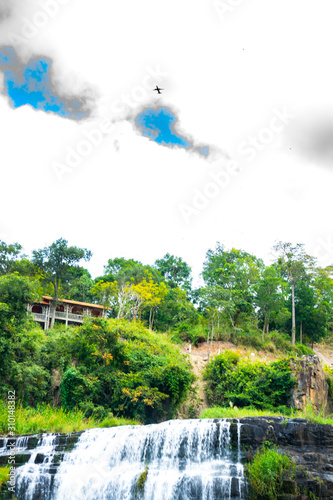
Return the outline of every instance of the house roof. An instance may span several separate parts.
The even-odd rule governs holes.
[[[92,308],[103,309],[105,308],[101,305],[88,303],[76,301],[74,301],[66,299],[58,299],[58,302],[66,303],[75,305],[91,307]],[[49,302],[46,302],[54,299],[50,296],[43,296],[43,301],[37,303],[43,303],[41,304],[49,305]]]

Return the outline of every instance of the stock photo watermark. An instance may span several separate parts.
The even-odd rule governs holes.
[[[193,188],[192,199],[190,204],[180,203],[179,208],[180,214],[187,225],[193,216],[197,216],[230,185],[232,178],[238,175],[242,170],[241,165],[242,163],[235,160],[229,160],[226,165],[222,165],[217,172],[213,171],[209,172],[210,181],[201,188]],[[267,126],[260,129],[255,136],[250,136],[245,140],[240,143],[237,152],[246,159],[248,163],[253,162],[259,153],[265,150],[266,147],[273,142],[277,134],[282,132],[296,116],[288,111],[285,105],[282,110],[274,108],[272,116]]]
[[[103,462],[93,463],[90,464],[90,469],[88,477],[84,477],[84,481],[81,477],[78,477],[76,482],[74,491],[72,496],[73,500],[82,500],[82,493],[87,487],[88,484],[90,489],[94,484],[98,484],[102,482],[106,484],[113,479],[113,475],[112,471],[108,465],[104,460]]]
[[[238,175],[240,172],[240,164],[235,161],[229,160],[226,165],[223,165],[220,170],[208,172],[211,181],[205,184],[205,185],[202,189],[194,188],[192,197],[191,204],[187,204],[183,203],[179,205],[180,212],[186,224],[190,222],[191,217],[199,215],[203,210],[209,206],[210,202],[219,196],[223,190],[227,188],[231,181],[231,177]]]
[[[38,33],[48,25],[49,21],[57,16],[63,6],[67,5],[73,0],[40,0],[39,3],[40,9],[35,12],[30,18],[24,17],[22,19],[22,24],[19,33],[9,32],[8,37],[10,42],[15,45],[20,44],[25,44],[38,35]]]
[[[142,81],[142,85],[138,85],[132,88],[129,93],[123,93],[115,100],[111,104],[108,111],[116,118],[112,119],[106,119],[98,123],[96,127],[83,130],[79,141],[73,146],[67,146],[65,156],[62,161],[52,161],[51,166],[59,182],[63,182],[65,176],[75,171],[83,162],[88,157],[94,154],[96,149],[100,147],[104,140],[108,137],[117,135],[117,122],[124,120],[120,116],[124,116],[134,110],[144,102],[149,100],[153,85],[163,77],[168,75],[157,66],[155,67],[146,67],[146,74]]]
[[[214,0],[213,3],[213,7],[218,16],[221,21],[224,21],[227,16],[231,13],[235,13],[234,12],[240,5],[244,3],[244,0]]]
[[[323,236],[317,236],[314,247],[314,254],[317,259],[319,264],[323,266],[333,266],[333,234]]]
[[[16,432],[16,419],[15,415],[16,409],[16,400],[15,391],[8,391],[7,398],[7,417],[8,435],[12,437],[7,444],[7,446],[10,450],[10,453],[7,458],[7,464],[9,468],[9,475],[8,479],[9,485],[8,490],[14,494],[15,493],[16,479],[16,438],[14,437]]]

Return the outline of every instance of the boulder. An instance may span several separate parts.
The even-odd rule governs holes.
[[[315,411],[320,411],[328,408],[328,384],[318,356],[314,355],[309,356],[303,356],[295,360],[291,360],[291,366],[297,381],[292,394],[290,407],[300,410],[305,410],[307,401],[311,403]]]

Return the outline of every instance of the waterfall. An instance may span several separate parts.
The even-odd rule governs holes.
[[[88,430],[77,436],[77,441],[72,450],[62,454],[61,460],[55,461],[57,454],[57,435],[43,435],[39,440],[37,447],[31,452],[30,461],[18,468],[16,496],[21,500],[216,500],[238,500],[246,497],[246,487],[241,460],[240,436],[241,424],[235,421],[203,419],[204,420],[176,420],[144,426],[129,426]]]
[[[52,463],[56,450],[55,445],[56,435],[50,434],[43,434],[41,438],[38,440],[37,447],[33,450],[31,450],[31,455],[29,461],[18,470],[16,488],[16,493],[19,499],[22,498],[35,498],[37,493],[39,499],[40,498],[47,500],[50,498],[52,483],[52,476],[50,473],[50,464]]]

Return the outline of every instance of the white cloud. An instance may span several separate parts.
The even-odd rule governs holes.
[[[100,274],[107,259],[123,255],[151,263],[168,251],[183,256],[199,271],[205,252],[219,240],[269,258],[269,250],[276,239],[295,240],[311,245],[319,233],[325,236],[330,226],[330,191],[332,171],[318,168],[311,158],[300,156],[289,143],[288,131],[274,141],[250,163],[236,154],[239,144],[265,127],[272,115],[273,108],[287,106],[299,113],[323,103],[332,106],[329,72],[330,50],[333,36],[330,25],[331,2],[327,0],[282,0],[276,3],[259,0],[246,1],[221,23],[210,1],[190,0],[164,2],[153,0],[118,2],[71,0],[20,50],[23,58],[42,55],[52,58],[55,72],[61,87],[79,94],[89,87],[98,99],[94,115],[86,124],[77,124],[24,107],[14,111],[0,98],[0,114],[2,122],[2,183],[0,232],[22,243],[27,251],[50,243],[60,236],[93,250],[94,256],[90,267],[94,274]],[[59,184],[51,163],[64,160],[68,146],[75,147],[85,137],[84,130],[99,126],[101,118],[114,119],[113,103],[142,83],[149,67],[158,66],[166,73],[157,84],[165,88],[163,102],[179,109],[180,127],[200,142],[216,146],[244,164],[243,173],[189,225],[185,225],[178,208],[181,201],[190,199],[194,188],[202,188],[207,181],[207,163],[182,151],[171,151],[137,135],[129,124],[122,124]],[[5,44],[9,32],[20,31],[23,17],[30,20],[42,5],[39,1],[18,2],[10,18],[2,20],[0,43]],[[153,92],[147,98],[147,103],[155,103],[157,98]]]

